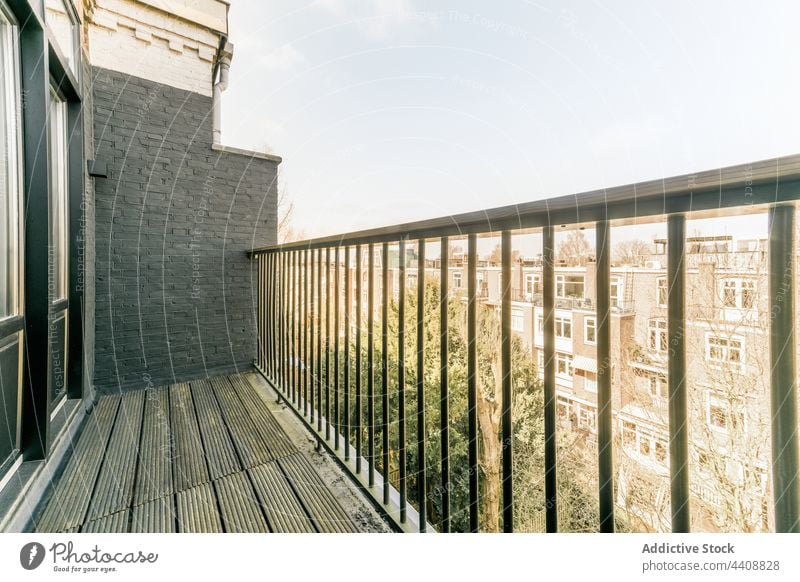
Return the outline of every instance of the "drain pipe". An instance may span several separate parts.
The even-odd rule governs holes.
[[[213,86],[212,105],[213,110],[212,129],[212,143],[219,146],[221,142],[221,99],[222,93],[227,87],[230,67],[233,55],[233,44],[228,41],[227,37],[220,38],[220,44],[217,55],[214,76],[215,82]]]

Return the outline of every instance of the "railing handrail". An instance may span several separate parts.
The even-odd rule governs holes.
[[[684,211],[697,211],[800,200],[800,154],[796,154],[715,169],[634,183],[488,209],[310,239],[254,248],[251,253],[259,253],[350,245],[453,236],[560,225],[590,223],[604,219],[622,219],[667,214]],[[743,188],[738,198],[724,197],[726,191],[737,187]],[[789,182],[797,182],[797,188],[788,188]],[[778,184],[782,186],[780,190],[769,188]]]

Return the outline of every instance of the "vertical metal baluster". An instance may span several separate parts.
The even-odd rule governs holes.
[[[289,382],[289,280],[289,253],[283,252],[282,269],[283,273],[282,280],[283,291],[282,293],[283,303],[282,326],[283,324],[282,334],[283,338],[282,347],[283,351],[282,356],[282,389],[285,395],[287,394]]]
[[[266,286],[268,299],[266,312],[268,317],[265,326],[266,346],[268,350],[268,366],[270,379],[274,382],[275,378],[274,356],[273,351],[274,331],[272,327],[274,320],[274,282],[273,263],[274,253],[268,253],[267,260],[268,265]]]
[[[615,527],[614,513],[613,436],[612,386],[610,349],[610,262],[611,244],[608,220],[604,220],[596,222],[596,319],[597,325],[596,336],[598,371],[597,369],[598,443],[599,506],[600,532],[613,534]]]
[[[381,289],[382,301],[381,308],[382,312],[381,321],[381,347],[382,351],[381,358],[382,392],[382,416],[381,420],[382,430],[382,457],[383,479],[383,503],[388,504],[390,500],[389,443],[389,416],[388,409],[389,403],[388,352],[388,257],[389,247],[388,243],[383,243],[381,253]]]
[[[316,353],[317,357],[316,368],[316,381],[315,385],[317,402],[316,403],[317,431],[322,431],[322,403],[321,399],[322,385],[322,280],[323,276],[322,261],[322,249],[318,247],[316,260],[317,268],[317,307],[316,334],[317,342]]]
[[[672,528],[673,532],[688,532],[690,528],[690,489],[688,459],[688,387],[686,381],[685,308],[685,274],[684,251],[686,218],[682,215],[671,215],[668,219],[668,342],[669,348],[668,359],[669,413]]]
[[[545,453],[545,483],[546,529],[548,533],[558,532],[557,457],[556,426],[556,392],[555,381],[556,371],[555,348],[555,285],[554,262],[555,239],[552,225],[543,228],[543,311],[544,345],[544,413]]]
[[[297,320],[297,275],[298,251],[293,251],[290,260],[291,271],[290,276],[290,301],[291,305],[290,316],[290,373],[291,378],[289,394],[291,402],[295,402],[297,381]]]
[[[316,301],[315,292],[316,288],[315,284],[316,268],[314,260],[314,251],[309,249],[310,269],[310,278],[309,282],[310,292],[309,306],[310,310],[309,321],[309,367],[310,371],[309,378],[309,421],[313,427],[315,417],[314,402],[315,395],[314,393],[317,379],[318,369],[316,366],[316,356],[315,352],[316,346],[315,340],[316,324]]]
[[[340,327],[340,282],[339,278],[340,262],[340,249],[337,245],[335,249],[334,278],[334,383],[334,446],[335,450],[339,450],[340,430],[341,425],[340,408],[339,388],[340,380],[340,369],[339,365],[340,361],[339,345]]]
[[[325,249],[326,264],[325,281],[326,282],[325,313],[325,417],[325,437],[326,441],[330,440],[331,419],[330,414],[330,389],[331,385],[330,366],[330,352],[331,344],[330,340],[331,328],[330,314],[331,292],[331,287],[332,283],[330,275],[331,270],[330,267],[331,259],[330,246]]]
[[[275,383],[275,369],[274,346],[275,332],[274,334],[275,308],[275,292],[274,253],[268,254],[268,262],[269,266],[267,287],[269,297],[267,310],[269,319],[266,325],[267,344],[269,352],[269,367],[271,380]]]
[[[448,344],[449,336],[448,307],[449,295],[449,237],[442,237],[440,251],[440,419],[441,455],[442,513],[441,532],[446,533],[450,532],[450,460],[449,437],[449,389],[448,385],[449,357],[449,348]]]
[[[262,362],[263,345],[264,337],[262,326],[263,311],[261,297],[265,291],[263,281],[263,270],[262,265],[264,255],[260,253],[256,255],[257,276],[257,287],[256,304],[257,312],[258,348],[256,362],[257,367],[263,372],[264,368]]]
[[[479,503],[478,499],[479,491],[478,475],[477,406],[477,321],[477,239],[476,235],[472,234],[468,237],[468,305],[467,339],[468,379],[468,449],[469,471],[469,528],[471,532],[479,532]]]
[[[345,461],[349,460],[350,454],[350,440],[351,436],[350,431],[350,356],[350,318],[351,294],[350,248],[348,245],[345,249],[344,284],[345,284],[344,291],[345,295],[344,302],[344,400],[344,456]]]
[[[304,267],[303,268],[303,412],[304,416],[308,416],[308,397],[310,369],[309,347],[310,345],[309,334],[309,309],[310,305],[309,298],[309,282],[310,276],[309,252],[307,248],[303,254]]]
[[[375,423],[374,400],[374,245],[370,242],[367,255],[368,265],[367,274],[368,278],[367,291],[368,295],[367,308],[368,312],[367,333],[367,414],[368,436],[368,483],[369,487],[374,487],[375,459]]]
[[[356,473],[360,475],[361,469],[362,445],[362,429],[361,425],[362,407],[362,368],[361,345],[361,321],[362,299],[362,245],[356,245],[356,268],[355,272],[356,284],[355,288],[356,298],[355,331],[355,414],[354,426],[356,435],[355,441],[356,461]]]
[[[279,391],[283,389],[285,385],[284,370],[285,372],[285,359],[284,344],[285,330],[284,326],[285,308],[285,276],[284,253],[279,251],[277,255],[278,273],[278,323],[278,383],[278,387]]]
[[[776,533],[800,533],[800,486],[798,482],[798,426],[795,328],[796,322],[794,287],[795,263],[795,209],[792,205],[772,207],[769,213],[769,291],[771,320],[770,333],[771,377],[770,407],[772,422],[771,456],[773,479],[773,495]]]
[[[417,493],[419,508],[419,531],[424,534],[427,524],[427,481],[425,443],[425,431],[426,427],[425,410],[424,365],[424,333],[425,273],[425,255],[426,247],[424,239],[420,239],[418,243],[417,280],[417,319],[416,323],[417,357],[416,383],[417,393]]]
[[[398,306],[398,394],[399,472],[400,516],[401,523],[405,523],[406,519],[407,486],[406,481],[406,461],[405,406],[405,299],[406,273],[406,240],[402,237],[399,242],[399,276],[398,287],[399,291]]]
[[[510,231],[503,231],[501,237],[501,268],[502,288],[501,311],[501,351],[502,385],[501,431],[502,435],[502,480],[503,502],[503,531],[507,533],[513,532],[513,435],[512,408],[512,394],[511,343],[512,339],[511,330],[511,278],[512,240]]]

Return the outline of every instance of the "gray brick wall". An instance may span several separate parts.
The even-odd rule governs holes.
[[[245,252],[254,246],[275,243],[277,225],[277,164],[270,160],[211,150],[211,99],[201,95],[95,67],[93,77],[95,159],[108,162],[109,178],[95,180],[96,208],[96,244],[95,381],[98,391],[111,392],[119,389],[177,382],[224,372],[251,368],[256,349],[255,312],[255,271]]]

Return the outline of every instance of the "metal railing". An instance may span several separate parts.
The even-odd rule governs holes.
[[[512,233],[539,231],[543,239],[541,305],[544,312],[544,516],[546,532],[558,531],[555,318],[555,231],[568,225],[595,228],[597,341],[597,362],[611,362],[610,231],[611,222],[661,218],[667,221],[669,450],[672,531],[685,532],[690,530],[690,505],[686,321],[686,217],[756,210],[769,212],[770,365],[769,369],[773,499],[776,531],[800,531],[794,297],[795,201],[800,199],[800,157],[792,157],[466,214],[256,249],[250,253],[257,265],[258,369],[325,445],[334,451],[374,500],[404,529],[409,531],[408,456],[415,455],[417,498],[427,495],[423,312],[426,242],[440,244],[440,405],[438,430],[441,440],[441,515],[435,527],[450,532],[450,473],[448,321],[448,262],[450,237],[467,238],[467,378],[469,531],[479,531],[479,448],[476,328],[480,295],[477,275],[479,235],[501,236],[501,326],[502,407],[501,414],[502,530],[514,531],[512,380]],[[597,365],[597,450],[599,531],[612,532],[615,528],[612,391],[610,366]],[[418,242],[416,330],[406,330],[406,260],[399,261],[396,328],[391,338],[387,325],[389,244],[399,247],[399,257],[406,257],[407,242]],[[416,334],[416,448],[406,446],[406,350],[411,332]],[[395,394],[389,394],[388,343],[397,343]],[[391,462],[387,426],[397,423],[399,442]],[[420,532],[430,526],[423,501],[414,520]],[[360,372],[352,385],[350,367],[360,371],[366,354],[365,387]],[[359,330],[366,315],[366,334],[351,334],[351,320]],[[368,287],[366,308],[362,304],[363,268]],[[381,459],[376,459],[376,431],[381,434]],[[380,329],[375,329],[376,301],[380,304]],[[390,464],[397,472],[396,487],[390,483]],[[362,418],[362,397],[369,403],[366,418]],[[375,252],[381,252],[382,264],[376,267]],[[381,362],[373,361],[378,342]],[[380,402],[381,418],[376,418],[375,403]],[[345,326],[331,328],[342,316]],[[381,283],[376,297],[376,268]]]

